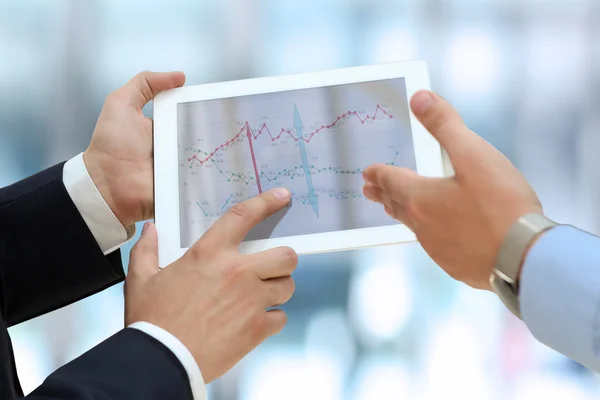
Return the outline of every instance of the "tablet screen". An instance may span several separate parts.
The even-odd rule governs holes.
[[[181,248],[190,247],[206,229],[233,205],[277,186],[287,187],[292,193],[292,201],[289,207],[268,219],[251,231],[245,240],[255,240],[389,225],[397,223],[384,213],[381,206],[366,200],[362,194],[362,170],[374,163],[386,163],[416,170],[416,165],[405,82],[404,78],[383,80],[177,104],[177,130],[178,134]]]

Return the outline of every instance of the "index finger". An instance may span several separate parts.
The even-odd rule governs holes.
[[[414,171],[404,168],[383,164],[378,164],[367,167],[364,171],[363,174],[364,179],[384,191],[397,203],[403,204],[417,182],[420,178]]]
[[[210,228],[198,243],[207,241],[228,246],[238,246],[251,229],[270,216],[281,210],[289,203],[291,196],[290,192],[286,189],[282,188],[277,188],[261,194],[243,202],[235,204]]]

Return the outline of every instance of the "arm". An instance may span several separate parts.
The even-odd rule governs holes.
[[[193,399],[189,380],[184,369],[172,352],[155,339],[135,329],[124,329],[78,358],[62,367],[49,376],[44,383],[25,398],[32,400],[131,400]],[[194,400],[206,400],[205,393]]]
[[[446,100],[430,92],[420,91],[411,98],[411,107],[417,117],[446,151],[454,169],[454,175],[444,178],[419,177],[415,172],[387,165],[374,165],[365,170],[365,196],[384,205],[384,210],[413,230],[426,252],[451,276],[475,288],[491,290],[490,276],[497,276],[505,282],[498,294],[504,299],[514,300],[513,279],[517,277],[518,264],[523,253],[519,244],[513,241],[509,247],[503,247],[516,220],[530,214],[543,214],[543,208],[535,192],[509,160],[466,126],[457,112]],[[557,226],[541,235],[525,259],[520,280],[520,308],[524,321],[538,340],[594,370],[600,371],[600,321],[599,312],[600,290],[600,239],[571,227]],[[514,255],[518,251],[515,257],[506,259],[502,254]],[[502,265],[512,267],[496,271]],[[518,242],[522,238],[519,232],[515,237]],[[502,288],[509,288],[505,294]]]
[[[102,290],[125,279],[119,251],[105,256],[71,198],[63,181],[63,163],[0,190],[0,276],[2,284],[0,302],[9,326],[61,307]]]
[[[152,218],[152,152],[150,120],[142,114],[141,107],[159,91],[184,84],[181,73],[142,73],[112,95],[105,105],[85,157],[81,154],[63,165],[59,165],[2,190],[0,196],[0,268],[0,304],[10,325],[70,303],[122,280],[123,272],[118,248],[133,235],[133,222]],[[50,398],[113,399],[130,398],[133,391],[143,398],[192,398],[199,400],[206,399],[203,379],[195,359],[185,345],[169,332],[155,325],[139,321],[50,376],[30,398]],[[124,126],[132,126],[138,129],[120,130]]]
[[[541,236],[529,252],[524,262],[520,280],[521,309],[523,320],[537,340],[593,370],[600,371],[600,238],[570,226],[557,226]]]
[[[21,254],[12,247],[3,247],[4,231],[0,233],[0,250],[18,264],[26,261],[25,266],[42,275],[41,280],[29,270],[15,268],[15,263],[9,263],[11,280],[20,279],[17,286],[11,285],[10,292],[0,292],[0,296],[22,296],[26,307],[11,300],[9,323],[15,323],[94,293],[123,279],[123,272],[118,248],[133,235],[134,222],[151,218],[153,209],[151,121],[143,115],[140,108],[160,91],[182,85],[184,78],[182,73],[155,73],[145,72],[137,76],[111,95],[104,106],[89,148],[63,166],[57,166],[16,184],[2,192],[1,211],[7,205],[16,209],[6,220],[12,224],[37,224],[32,227],[38,231],[36,237],[44,251],[37,258]],[[155,360],[149,350],[144,350],[133,344],[123,344],[123,339],[111,339],[101,346],[101,350],[94,349],[56,373],[43,385],[52,392],[67,380],[70,384],[63,386],[77,388],[81,383],[94,386],[94,393],[107,395],[105,381],[118,381],[112,372],[119,369],[111,363],[124,364],[124,370],[137,368],[135,361],[142,364],[147,368],[157,368],[160,355]],[[185,345],[169,332],[149,323],[139,322],[124,330],[123,336],[132,337],[130,332],[159,344],[158,348],[177,361],[174,366],[187,373],[183,388],[190,388],[195,400],[206,399],[204,381],[195,359]],[[178,394],[172,385],[182,386],[174,379],[132,382],[137,391],[163,384],[172,389],[170,395]],[[28,293],[35,299],[31,307],[21,290],[31,290],[37,280],[37,286],[44,286],[44,293]],[[128,360],[115,359],[113,347]],[[1,291],[8,285],[0,270]],[[26,242],[26,238],[12,238],[18,246]],[[77,392],[85,398],[90,398],[91,389],[86,392]],[[0,267],[6,268],[5,260],[0,255]],[[152,379],[153,374],[147,372],[144,379]],[[107,367],[95,370],[94,366],[103,364]],[[21,315],[15,317],[14,309],[19,309]],[[162,396],[163,392],[157,390],[158,398],[172,396]],[[0,213],[0,222],[5,223],[4,215]],[[98,372],[98,377],[83,376]],[[148,358],[141,357],[140,352],[148,353]],[[164,369],[174,367],[163,362]],[[39,265],[40,261],[46,262],[46,268]],[[27,226],[18,226],[24,232]],[[124,131],[121,127],[134,127]]]
[[[25,210],[38,213],[39,224],[46,224],[49,217],[43,214],[57,214],[59,219],[69,216],[65,221],[74,220],[78,225],[70,228],[83,237],[74,243],[65,243],[64,255],[54,254],[55,258],[65,259],[59,269],[55,269],[56,281],[44,287],[45,292],[55,297],[62,296],[64,305],[103,289],[107,280],[97,281],[98,271],[102,272],[116,283],[123,278],[114,272],[123,273],[119,252],[114,250],[132,235],[133,229],[126,230],[116,218],[89,177],[81,154],[67,162],[64,166],[59,165],[7,188],[12,191],[16,187],[22,191],[16,201],[28,197],[34,198],[39,195],[38,190],[56,190],[55,196],[63,201],[58,209],[67,208],[68,212],[58,212],[56,207]],[[103,365],[110,365],[112,361],[98,358],[105,351],[114,358],[114,352],[130,358],[132,350],[135,355],[134,360],[118,361],[124,367],[133,368],[138,361],[155,368],[154,364],[164,359],[175,363],[177,374],[173,377],[173,365],[162,363],[168,371],[152,370],[165,376],[155,380],[168,387],[176,384],[172,380],[179,380],[182,370],[185,383],[175,385],[186,392],[191,388],[194,400],[204,400],[206,396],[202,375],[192,355],[180,341],[168,332],[151,324],[139,322],[100,346],[102,350],[94,349],[79,359],[55,372],[35,393],[34,397],[49,390],[53,392],[65,391],[88,395],[78,378],[87,379],[86,383],[97,389],[96,383],[89,380],[90,369],[87,365],[94,365],[94,379],[101,381],[108,377],[102,370]],[[73,285],[65,293],[62,274],[72,274]],[[72,244],[79,247],[79,260],[70,258]],[[26,279],[32,275],[29,270],[16,291],[21,290],[25,284],[36,284]],[[78,277],[86,281],[88,289],[80,288],[75,281]],[[145,337],[141,343],[128,344],[137,337]],[[65,233],[57,229],[54,236],[59,238]],[[28,182],[41,180],[41,188]],[[29,258],[24,258],[22,265],[30,264]],[[144,360],[140,359],[137,354],[144,351]],[[34,265],[45,270],[49,265]],[[72,377],[72,372],[78,372],[83,375]],[[118,371],[113,368],[107,372],[113,374]],[[50,310],[38,309],[37,314]],[[43,304],[47,304],[47,299],[42,298]],[[134,327],[136,334],[129,333]],[[15,285],[8,281],[6,286]],[[154,356],[154,362],[148,362]],[[77,212],[82,216],[77,218]],[[136,371],[142,370],[137,366]]]
[[[281,331],[286,322],[285,313],[271,308],[288,301],[295,289],[291,275],[296,266],[297,256],[293,250],[284,247],[250,255],[242,255],[233,250],[254,226],[285,207],[290,202],[290,192],[281,188],[276,191],[267,192],[240,205],[246,211],[245,218],[232,212],[221,218],[211,231],[202,237],[187,254],[161,273],[158,267],[158,236],[152,224],[147,223],[140,239],[133,250],[126,289],[126,320],[130,327],[51,375],[29,398],[35,400],[95,400],[182,398],[207,399],[198,365],[202,364],[202,371],[211,381],[228,370],[246,354],[269,336]],[[187,380],[180,377],[187,372]],[[187,369],[194,363],[193,370]]]

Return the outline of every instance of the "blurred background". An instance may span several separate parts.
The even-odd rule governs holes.
[[[85,150],[105,96],[141,70],[183,70],[192,84],[420,58],[429,63],[433,88],[455,104],[472,128],[504,152],[525,174],[539,194],[550,217],[600,233],[600,156],[600,5],[597,0],[194,0],[146,1],[89,0],[0,0],[0,186],[7,185]],[[296,273],[297,293],[286,307],[290,321],[282,333],[264,343],[233,370],[209,386],[211,400],[255,400],[294,399],[360,400],[464,398],[468,399],[597,398],[600,393],[599,377],[536,342],[521,322],[506,312],[494,295],[477,292],[454,282],[438,269],[417,244],[303,257]],[[81,302],[11,328],[23,390],[30,392],[52,371],[123,328],[122,286],[116,286]],[[123,248],[126,257],[132,243]]]

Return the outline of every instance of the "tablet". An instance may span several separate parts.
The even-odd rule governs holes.
[[[364,199],[362,171],[371,164],[383,163],[412,169],[425,176],[444,176],[444,159],[439,145],[410,112],[409,100],[416,91],[430,87],[426,64],[418,60],[283,76],[243,80],[183,87],[160,93],[154,101],[155,220],[159,235],[160,266],[164,267],[178,258],[216,221],[233,205],[277,186],[287,187],[292,193],[291,205],[254,228],[240,245],[240,252],[251,253],[283,245],[292,247],[300,254],[342,250],[414,241],[416,237],[409,229],[384,213],[382,206]]]

